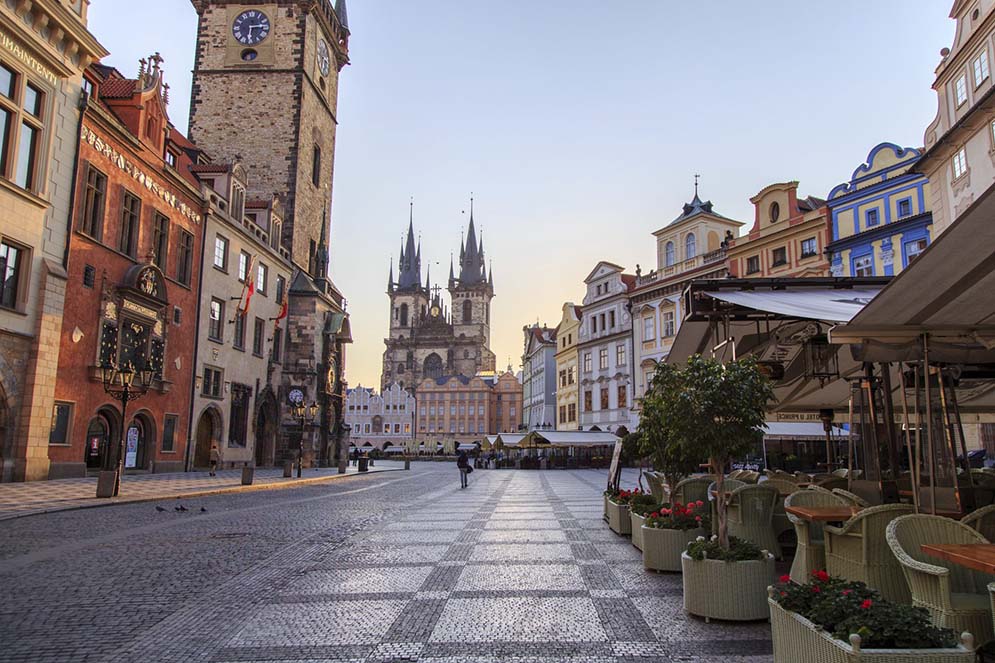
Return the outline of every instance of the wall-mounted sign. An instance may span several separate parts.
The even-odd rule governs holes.
[[[136,467],[139,438],[139,429],[135,426],[130,426],[127,432],[126,443],[125,468],[131,468]]]
[[[22,46],[4,32],[0,30],[0,44],[17,59],[41,76],[47,81],[55,87],[58,83],[59,77],[33,56]]]

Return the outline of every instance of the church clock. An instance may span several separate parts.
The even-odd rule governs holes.
[[[317,46],[317,61],[320,72],[322,76],[328,76],[330,69],[330,55],[327,43],[323,39],[319,39]]]
[[[434,318],[438,318],[441,312],[441,311],[439,307],[435,305],[433,305],[430,310],[430,315]]]
[[[255,45],[260,43],[268,36],[271,29],[269,18],[265,13],[257,10],[247,10],[237,16],[232,25],[232,34],[239,43],[246,45]]]

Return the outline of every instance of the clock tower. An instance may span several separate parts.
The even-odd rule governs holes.
[[[331,203],[339,73],[348,62],[349,27],[344,0],[282,0],[192,0],[198,15],[197,46],[194,65],[189,128],[189,137],[217,161],[239,161],[248,172],[248,198],[270,199],[275,193],[282,197],[286,215],[281,242],[291,253],[293,260],[315,278],[325,276],[316,273],[316,254],[321,243],[321,224]]]

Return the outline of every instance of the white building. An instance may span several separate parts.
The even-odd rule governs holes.
[[[639,421],[631,408],[634,392],[632,338],[632,322],[629,310],[629,294],[635,287],[636,276],[622,273],[625,268],[602,260],[585,280],[587,293],[583,301],[584,317],[580,326],[578,347],[580,406],[580,427],[585,430],[596,429],[615,432],[623,425],[629,433],[634,431]]]
[[[536,325],[523,327],[524,338],[523,365],[523,393],[522,422],[526,430],[530,431],[539,428],[553,429],[556,423],[556,330],[543,326]]]
[[[416,400],[411,394],[394,382],[382,394],[378,394],[374,389],[360,386],[348,390],[344,421],[351,427],[351,444],[357,447],[372,447],[383,450],[390,446],[403,447],[410,453],[415,453],[414,442],[414,419],[416,411]]]

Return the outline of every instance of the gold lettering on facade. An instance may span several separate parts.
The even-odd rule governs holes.
[[[0,30],[0,43],[6,49],[16,58],[32,70],[41,76],[54,87],[58,84],[59,77],[33,56],[22,46],[16,41],[4,32]]]
[[[157,312],[150,308],[141,305],[130,300],[125,299],[122,303],[122,308],[127,311],[139,314],[149,318],[157,319]]]

